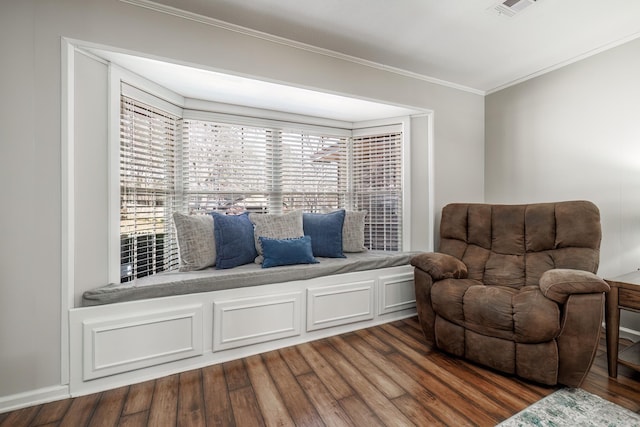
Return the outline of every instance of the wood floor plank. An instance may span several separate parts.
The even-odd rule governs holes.
[[[444,382],[436,377],[431,373],[423,369],[400,353],[395,353],[389,356],[390,360],[419,383],[423,383],[435,397],[434,401],[429,406],[434,413],[446,424],[451,425],[468,425],[472,420],[480,424],[485,424],[496,421],[500,418],[490,416],[483,411],[463,400],[459,393]]]
[[[358,395],[352,395],[340,400],[341,405],[349,416],[356,426],[379,427],[386,427],[383,423],[372,410]]]
[[[358,394],[367,404],[384,424],[398,426],[412,426],[413,424],[405,415],[401,413],[395,405],[386,398],[382,392],[364,376],[347,360],[340,354],[325,340],[321,340],[311,343],[315,348],[324,355],[324,356]]]
[[[393,399],[393,402],[400,411],[417,426],[421,426],[426,425],[435,427],[436,426],[443,426],[447,425],[438,418],[426,407],[422,405],[411,396],[406,394],[397,398]],[[457,426],[464,426],[464,424],[457,424]],[[469,424],[470,427],[473,424]]]
[[[355,426],[350,418],[337,401],[332,395],[315,373],[311,372],[297,376],[298,381],[308,397],[318,412],[324,423],[328,426],[342,427]]]
[[[66,399],[43,404],[36,416],[31,423],[31,425],[38,426],[47,424],[60,422],[71,405],[72,399]]]
[[[286,362],[293,375],[297,376],[312,372],[311,368],[304,358],[302,356],[296,346],[291,346],[279,350],[282,357]]]
[[[552,393],[557,387],[539,386],[528,381],[518,379],[519,378],[488,369],[484,367],[471,362],[456,358],[453,359],[475,373],[479,376],[497,385],[501,384],[506,392],[511,393],[513,397],[521,400],[521,405],[528,405]],[[441,357],[449,358],[452,357],[442,353],[438,355],[434,355],[434,359]]]
[[[244,363],[244,359],[238,359],[223,363],[226,380],[229,390],[233,390],[250,386],[250,381],[248,376],[246,370]]]
[[[417,329],[413,326],[405,319],[397,322],[394,322],[394,326],[401,330],[406,334],[412,337],[416,340],[421,342],[425,342],[425,338],[423,333],[421,329]]]
[[[211,426],[230,427],[235,425],[233,417],[233,413],[224,372],[223,366],[219,364],[207,367],[202,369],[203,381],[203,392],[205,409],[206,425]]]
[[[377,351],[382,354],[387,354],[398,350],[391,346],[387,343],[381,340],[376,336],[371,333],[371,328],[366,329],[362,329],[358,330],[354,333],[365,336],[367,337],[367,341],[369,345]]]
[[[89,427],[112,427],[117,426],[127,394],[129,390],[128,386],[110,390],[103,392],[90,420]]]
[[[14,411],[8,414],[4,419],[0,425],[2,427],[28,427],[33,419],[34,419],[41,408],[41,405],[24,408]]]
[[[100,393],[83,396],[75,398],[61,421],[60,426],[63,427],[71,427],[86,426],[88,423],[93,413],[101,395]]]
[[[177,421],[178,392],[179,386],[179,374],[169,376],[158,379],[155,386],[148,419],[150,426],[160,425],[175,426]]]
[[[608,376],[608,372],[607,367],[593,366],[587,378],[602,384],[604,388],[608,390],[611,389],[615,392],[615,388],[619,388],[619,393],[629,397],[636,401],[640,401],[640,384],[638,380],[635,380],[625,376],[621,375],[614,379]]]
[[[417,330],[422,334],[423,329],[422,328],[419,321],[417,316],[412,316],[401,320],[403,321],[403,322]]]
[[[640,402],[633,400],[627,393],[624,387],[616,386],[616,382],[605,383],[602,381],[598,381],[594,376],[588,376],[580,387],[594,394],[598,395],[606,393],[608,396],[608,400],[613,402],[634,412],[640,411]]]
[[[264,427],[265,423],[255,395],[252,387],[248,386],[243,388],[231,390],[229,392],[231,404],[233,409],[235,422],[237,427],[248,426]]]
[[[433,424],[440,425],[444,424],[444,420],[448,420],[449,423],[464,425],[470,421],[448,405],[444,404],[442,400],[437,398],[428,390],[430,382],[428,383],[417,381],[413,376],[401,369],[389,358],[391,354],[383,355],[376,351],[365,341],[359,335],[355,334],[346,338],[355,348],[377,365],[396,379],[413,399],[429,411],[437,420]],[[406,404],[409,402],[401,401]]]
[[[185,372],[179,374],[179,391],[178,398],[177,425],[180,427],[202,427],[206,426],[206,422],[204,410],[204,405],[202,383],[202,370],[193,370]]]
[[[260,355],[256,355],[245,358],[247,372],[249,376],[257,400],[266,425],[269,426],[294,426],[294,423],[289,414],[285,404]]]
[[[388,342],[398,352],[398,348],[395,342],[399,342],[405,347],[410,348],[413,352],[421,355],[424,357],[432,353],[439,353],[439,350],[434,350],[431,346],[427,344],[423,338],[417,339],[405,333],[394,325],[388,323],[386,324],[380,325],[380,328],[372,329],[372,332],[381,340],[387,340],[387,336],[392,336],[394,339],[394,343]],[[385,331],[388,335],[383,334]]]
[[[310,343],[305,343],[298,346],[301,354],[329,391],[336,400],[339,400],[354,394],[353,389],[347,384],[343,378],[325,359],[321,354],[316,351]]]
[[[148,424],[148,419],[149,411],[143,411],[134,413],[121,416],[118,427],[145,427],[152,424]]]
[[[407,392],[388,375],[364,356],[348,344],[342,337],[337,336],[329,338],[329,343],[340,353],[349,360],[352,365],[375,386],[380,391],[389,399],[397,398]]]
[[[123,409],[123,415],[133,414],[139,412],[148,411],[150,408],[156,381],[147,381],[145,382],[131,385]]]
[[[272,351],[262,355],[262,358],[282,398],[295,425],[323,427],[325,425],[316,410],[309,400],[278,351]]]
[[[531,401],[535,401],[542,397],[532,393],[527,400],[513,390],[521,390],[523,386],[514,378],[489,371],[486,368],[478,369],[468,362],[460,359],[456,359],[442,353],[438,354],[434,353],[431,358],[436,364],[444,369],[455,372],[456,377],[465,382],[473,385],[477,390],[482,392],[490,401],[483,405],[487,409],[491,406],[497,415],[504,416],[514,412],[518,412],[530,404]],[[553,393],[557,388],[547,388],[547,394]]]
[[[451,407],[452,411],[457,411],[469,420],[476,418],[484,425],[503,419],[498,415],[487,412],[482,405],[487,400],[470,384],[466,384],[450,373],[438,366],[422,354],[406,345],[399,339],[383,329],[373,331],[381,340],[386,340],[400,351],[403,357],[398,354],[391,355],[392,360],[412,375],[429,384],[429,390],[433,392],[437,399],[440,399],[447,404],[454,403],[455,408]],[[397,333],[393,329],[391,333]]]

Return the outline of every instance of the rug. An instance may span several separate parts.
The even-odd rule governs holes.
[[[549,427],[572,426],[583,426],[632,427],[640,427],[640,415],[579,388],[565,388],[557,391],[526,408],[522,411],[498,425],[500,427],[519,427],[532,426]]]

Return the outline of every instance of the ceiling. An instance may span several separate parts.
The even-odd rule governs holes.
[[[302,44],[312,46],[423,78],[430,79],[484,93],[490,92],[640,36],[640,0],[523,0],[532,4],[513,17],[498,13],[494,7],[505,0],[214,0],[156,0],[155,3],[242,27]]]
[[[332,0],[121,0],[126,2],[306,49],[326,54],[484,95],[631,40],[640,36],[640,0]],[[122,66],[185,97],[350,122],[357,122],[422,113],[414,109],[351,98],[215,72],[108,50],[91,49],[93,53]],[[505,1],[516,2],[515,7],[528,6],[512,17],[495,9]]]
[[[89,48],[91,53],[145,78],[186,98],[208,101],[220,104],[237,105],[254,108],[346,122],[359,122],[411,115],[421,113],[419,110],[306,89],[217,72],[103,49]],[[225,106],[218,105],[223,111]]]

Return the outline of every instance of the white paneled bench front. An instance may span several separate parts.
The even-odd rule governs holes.
[[[204,271],[165,273],[138,280],[133,284],[111,285],[84,293],[82,307],[70,309],[70,391],[74,397],[222,362],[415,315],[415,299],[413,283],[413,268],[408,263],[415,253],[367,251],[338,259],[321,258],[318,264],[263,268],[258,265],[247,265],[228,270],[208,269]]]

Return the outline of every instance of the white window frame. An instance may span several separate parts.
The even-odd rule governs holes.
[[[293,122],[296,128],[336,133],[336,129],[341,129],[343,134],[349,137],[377,131],[382,128],[401,130],[403,134],[402,153],[402,246],[399,250],[408,251],[411,246],[411,236],[410,223],[411,219],[410,156],[410,117],[396,117],[355,123],[321,118],[312,118],[289,113],[281,113],[253,108],[220,104],[186,98],[117,66],[110,63],[109,122],[110,126],[109,143],[109,223],[108,227],[109,243],[108,277],[111,283],[120,283],[120,196],[119,167],[120,145],[120,103],[121,87],[126,89],[126,95],[186,119],[207,120],[253,126],[277,126],[290,127]]]
[[[400,250],[405,251],[409,251],[411,247],[411,228],[410,224],[411,220],[411,152],[411,120],[409,116],[397,117],[363,122],[359,122],[353,127],[352,136],[359,136],[381,132],[402,131],[402,146],[402,246]]]
[[[108,163],[108,197],[109,215],[108,234],[109,238],[108,247],[108,278],[110,283],[120,283],[120,265],[121,261],[120,234],[120,98],[122,93],[133,98],[181,117],[183,113],[183,106],[185,101],[183,97],[161,86],[140,77],[111,63],[109,69],[109,132]]]

